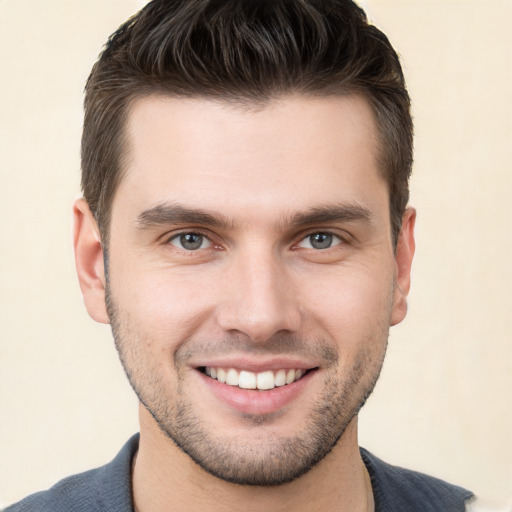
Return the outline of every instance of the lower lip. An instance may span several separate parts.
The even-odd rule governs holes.
[[[233,409],[241,413],[255,415],[259,415],[275,413],[285,407],[293,401],[303,392],[305,387],[313,377],[317,370],[312,370],[307,373],[300,379],[294,383],[263,391],[257,390],[248,390],[222,383],[198,371],[202,381],[216,398]]]

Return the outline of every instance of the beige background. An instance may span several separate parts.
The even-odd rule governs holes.
[[[376,24],[385,30],[403,58],[416,118],[416,160],[411,202],[418,208],[417,251],[408,320],[392,331],[389,355],[381,381],[361,416],[361,443],[388,461],[425,471],[468,487],[502,505],[512,498],[512,307],[512,229],[510,222],[512,215],[512,0],[369,0],[364,3]],[[70,211],[73,199],[78,195],[82,88],[89,70],[108,34],[145,2],[130,0],[0,0],[0,506],[47,486],[66,475],[106,463],[137,428],[136,401],[118,363],[108,327],[94,324],[85,314],[73,268]]]

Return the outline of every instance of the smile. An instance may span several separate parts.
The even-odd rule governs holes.
[[[309,370],[299,369],[289,369],[269,370],[257,373],[245,370],[238,370],[234,368],[204,367],[204,373],[213,379],[225,384],[243,389],[262,390],[268,390],[294,383],[302,378]]]
[[[247,415],[259,415],[272,414],[284,410],[300,397],[306,395],[310,389],[315,389],[316,376],[321,369],[317,366],[312,365],[308,367],[306,362],[276,361],[258,362],[245,360],[233,361],[224,360],[195,366],[195,374],[200,377],[198,384],[208,390],[223,407],[228,405],[228,410]]]

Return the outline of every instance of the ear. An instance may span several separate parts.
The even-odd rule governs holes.
[[[407,297],[410,287],[410,279],[411,267],[415,249],[414,229],[416,217],[416,212],[414,208],[407,208],[402,218],[402,225],[397,244],[395,255],[396,268],[393,307],[391,318],[391,326],[395,325],[399,323],[405,318],[407,311]]]
[[[90,316],[96,321],[102,323],[109,323],[105,300],[105,277],[103,251],[98,226],[85,199],[81,198],[76,201],[73,208],[74,224],[74,247],[76,268],[85,305]]]

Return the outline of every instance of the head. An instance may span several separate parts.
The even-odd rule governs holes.
[[[276,485],[294,480],[315,467],[345,439],[354,440],[354,420],[378,378],[386,349],[389,326],[403,320],[413,249],[414,212],[406,209],[412,147],[409,102],[396,54],[383,34],[367,23],[364,13],[351,1],[186,1],[153,1],[112,36],[87,82],[83,153],[84,201],[77,203],[75,244],[78,270],[87,308],[94,319],[110,323],[123,366],[143,406],[141,432],[161,432],[209,474],[237,484]]]
[[[364,11],[350,0],[254,1],[249,0],[209,1],[154,0],[111,35],[86,84],[85,113],[82,143],[82,186],[85,197],[99,225],[105,249],[108,243],[109,223],[113,197],[122,178],[129,152],[126,142],[126,125],[131,107],[138,98],[161,94],[177,98],[205,98],[260,108],[273,99],[290,95],[300,95],[305,97],[340,96],[357,93],[365,97],[372,108],[378,133],[378,153],[379,169],[388,186],[392,237],[396,243],[409,196],[408,182],[412,167],[413,131],[409,99],[398,57],[385,35],[367,21]]]

